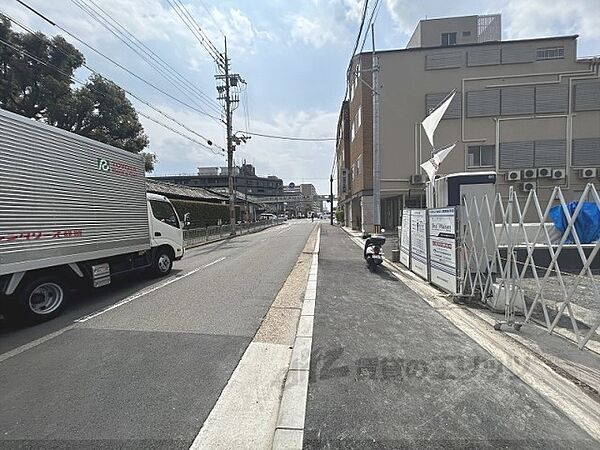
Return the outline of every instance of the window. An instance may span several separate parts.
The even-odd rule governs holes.
[[[444,46],[449,46],[456,45],[457,32],[452,32],[454,33],[442,33],[441,38],[441,45]]]
[[[359,175],[361,174],[362,166],[362,155],[361,155],[357,158],[356,163],[356,171],[357,175]]]
[[[352,101],[358,84],[358,79],[360,75],[360,64],[356,65],[355,69],[351,74],[350,82],[349,83],[349,87],[350,101]]]
[[[555,47],[551,48],[538,48],[536,52],[536,59],[539,60],[560,59],[564,59],[564,47]]]
[[[495,162],[495,146],[491,145],[484,145],[480,146],[468,146],[467,163],[467,167],[472,168],[494,166]]]
[[[176,228],[180,228],[179,222],[177,216],[170,203],[163,201],[154,200],[150,200],[150,202],[153,214],[156,219]]]
[[[467,37],[471,36],[471,31],[463,31],[462,34],[463,37]]]
[[[353,141],[355,137],[356,133],[356,131],[355,122],[353,121],[351,125],[351,140]]]
[[[362,107],[359,107],[355,118],[356,124],[356,129],[357,131],[360,127],[362,123]]]

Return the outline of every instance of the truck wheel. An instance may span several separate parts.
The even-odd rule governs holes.
[[[52,319],[61,314],[67,302],[67,289],[65,283],[57,277],[49,275],[43,275],[38,277],[34,277],[28,280],[24,280],[14,297],[8,300],[6,307],[9,318],[12,317],[20,321],[28,323],[38,323]]]
[[[156,252],[153,263],[152,271],[155,276],[160,277],[168,275],[171,271],[173,264],[173,259],[172,252],[167,248],[159,248]]]

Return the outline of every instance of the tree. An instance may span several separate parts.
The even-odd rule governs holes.
[[[0,34],[3,40],[8,42],[16,48],[24,50],[22,52],[4,45],[0,54],[0,75],[2,79],[0,86],[0,107],[24,116],[40,120],[57,108],[60,101],[71,94],[71,78],[76,70],[84,63],[84,57],[76,48],[59,36],[50,39],[41,33],[31,34],[14,33],[10,28],[10,23],[4,18],[0,23]]]
[[[75,71],[85,63],[84,57],[75,47],[59,36],[49,38],[41,33],[18,33],[11,30],[10,22],[3,17],[0,21],[0,38],[8,42],[19,50],[0,44],[0,107],[24,116],[37,119],[67,130],[134,153],[142,153],[147,171],[152,171],[156,158],[155,154],[143,153],[149,142],[134,107],[119,86],[97,74],[90,77],[85,85],[77,89],[72,89],[72,78]]]
[[[90,138],[125,150],[134,153],[140,153],[149,145],[149,140],[144,131],[134,107],[126,97],[125,92],[113,82],[98,75],[93,75],[84,86],[74,91],[70,98],[64,99],[59,110],[60,114],[54,114],[48,119],[51,123],[62,128]],[[144,154],[146,170],[152,170],[155,159],[154,154]]]

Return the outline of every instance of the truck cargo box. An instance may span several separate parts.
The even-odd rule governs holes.
[[[0,110],[0,275],[150,249],[150,240],[143,157],[15,114]]]

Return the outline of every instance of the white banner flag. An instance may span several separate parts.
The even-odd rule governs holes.
[[[442,149],[435,153],[431,159],[422,164],[421,163],[421,168],[426,172],[430,180],[433,181],[438,170],[442,162],[450,152],[456,145],[456,142]]]
[[[422,126],[433,148],[435,148],[434,141],[434,133],[438,125],[453,99],[456,94],[456,90],[454,90],[443,103],[440,104],[437,108],[430,112],[428,116],[422,121]]]

